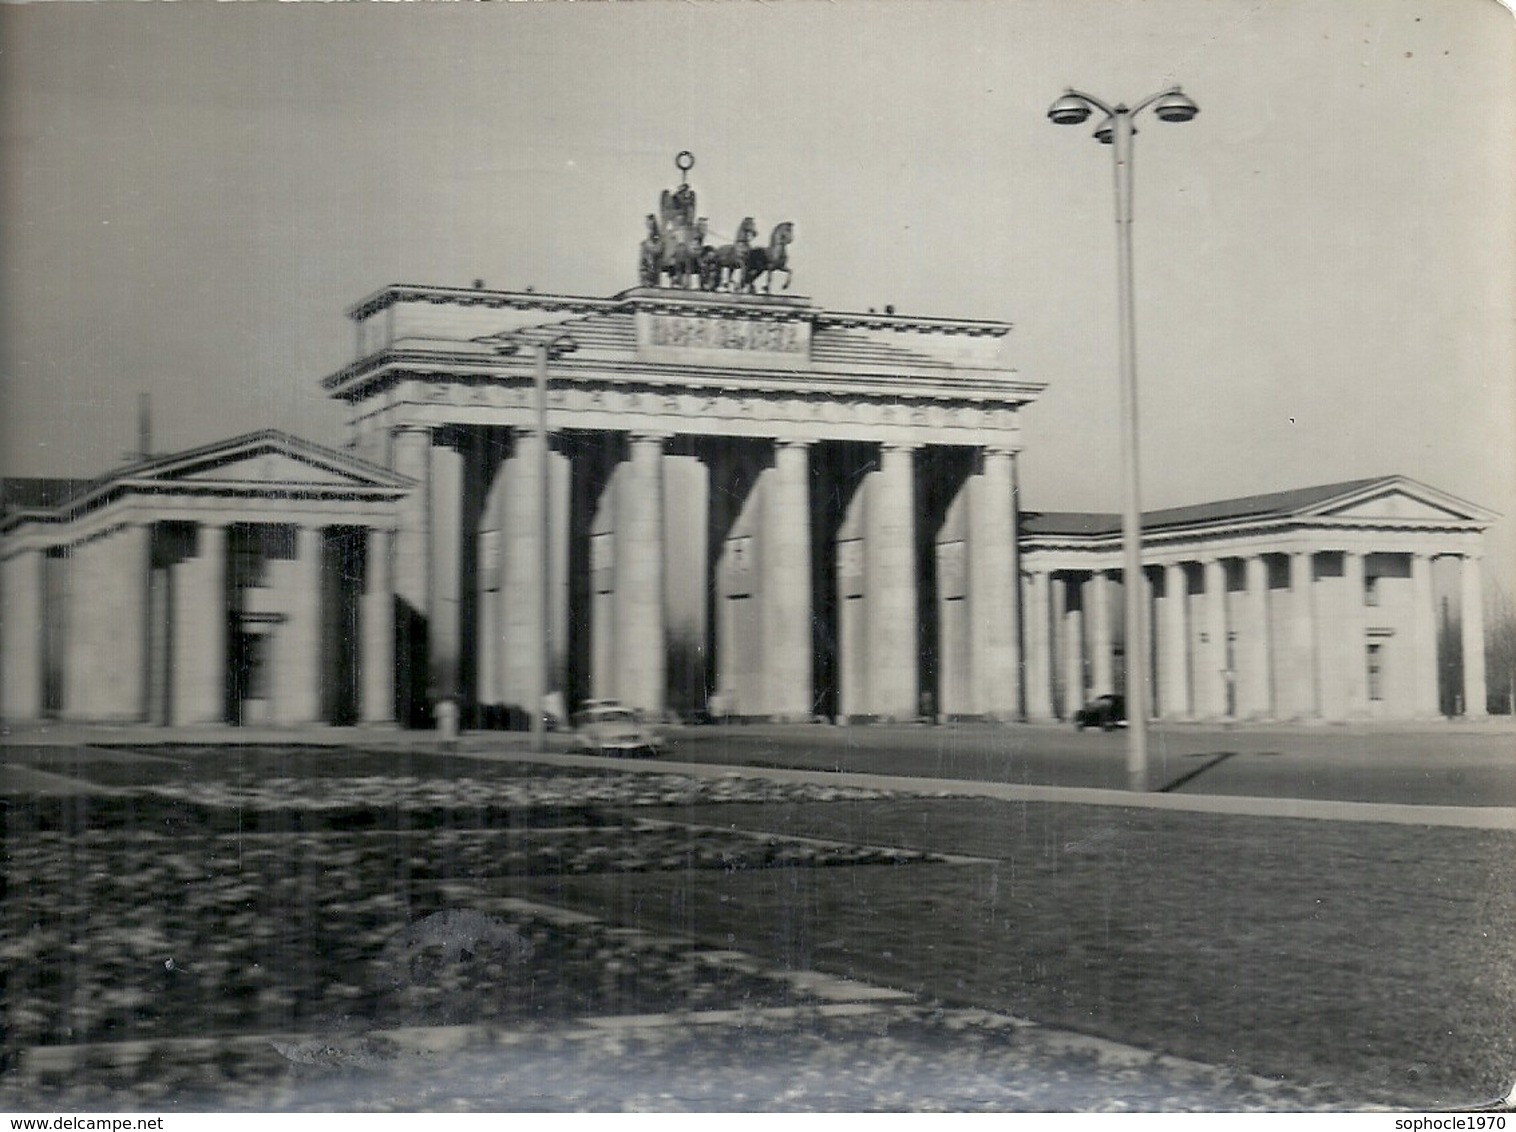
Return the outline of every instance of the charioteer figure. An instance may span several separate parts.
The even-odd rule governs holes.
[[[682,151],[675,159],[682,178],[678,188],[661,193],[658,213],[647,215],[647,233],[639,252],[639,281],[645,287],[669,286],[688,290],[692,279],[703,292],[729,290],[736,293],[756,293],[756,280],[763,277],[765,294],[771,290],[774,272],[781,271],[786,275],[784,290],[789,288],[792,276],[787,262],[789,245],[793,240],[793,223],[786,221],[776,226],[767,246],[754,246],[759,231],[753,217],[744,218],[732,243],[715,247],[707,244],[708,220],[697,215],[697,196],[687,179],[696,159],[689,151]]]

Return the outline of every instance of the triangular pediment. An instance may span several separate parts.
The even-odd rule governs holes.
[[[1424,519],[1433,520],[1464,519],[1469,517],[1456,511],[1403,491],[1390,491],[1368,499],[1324,510],[1323,514],[1346,518],[1385,519]]]
[[[340,475],[327,468],[277,452],[267,452],[248,458],[229,461],[166,478],[179,481],[190,480],[252,482],[276,485],[295,483],[345,484],[355,482],[353,477]]]
[[[1349,520],[1459,522],[1487,523],[1494,517],[1485,509],[1432,487],[1404,477],[1392,477],[1380,481],[1356,485],[1354,489],[1332,497],[1325,498],[1300,512],[1305,515]]]
[[[162,485],[221,484],[255,485],[286,489],[297,486],[314,486],[328,488],[397,488],[408,482],[351,455],[271,430],[238,438],[157,460],[129,471],[128,478],[139,484],[148,481]]]

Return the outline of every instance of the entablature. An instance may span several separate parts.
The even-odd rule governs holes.
[[[1474,521],[1436,520],[1394,523],[1357,520],[1350,522],[1279,522],[1247,528],[1143,532],[1142,560],[1145,567],[1274,554],[1361,553],[1420,554],[1432,557],[1479,554],[1483,524]],[[1119,570],[1123,562],[1120,533],[1085,537],[1022,536],[1021,549],[1024,570]]]
[[[905,374],[882,366],[814,369],[803,372],[779,367],[736,373],[723,366],[669,363],[655,366],[575,356],[553,362],[550,381],[553,386],[618,387],[634,385],[650,389],[707,391],[716,390],[760,396],[801,390],[838,398],[928,399],[976,405],[987,401],[1020,405],[1036,399],[1046,385],[1021,380],[1014,370]],[[422,381],[439,386],[492,384],[508,387],[534,381],[531,357],[495,357],[487,351],[387,350],[364,359],[325,379],[326,388],[335,396],[352,403],[371,398],[397,382]]]
[[[549,427],[554,430],[621,432],[647,431],[673,434],[819,442],[829,440],[976,446],[994,444],[1019,449],[1020,420],[1014,403],[957,404],[930,398],[873,397],[842,400],[811,389],[767,394],[630,385],[594,387],[555,385],[548,392]],[[365,401],[351,423],[361,432],[385,431],[411,426],[438,428],[454,425],[531,429],[536,427],[534,391],[530,384],[469,386],[415,381],[394,385],[387,396]]]

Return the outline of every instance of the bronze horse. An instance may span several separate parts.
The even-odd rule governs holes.
[[[668,275],[671,286],[687,289],[690,285],[690,276],[697,276],[703,280],[703,262],[709,250],[705,243],[707,224],[705,218],[699,218],[692,228],[675,227],[671,234],[672,238],[666,242],[662,269]]]
[[[716,248],[707,248],[703,257],[701,273],[701,288],[707,291],[721,290],[730,284],[731,288],[736,289],[753,240],[758,236],[758,230],[752,217],[744,217],[733,243]]]
[[[793,241],[793,223],[786,221],[774,227],[768,247],[749,248],[743,264],[740,285],[735,289],[741,293],[755,293],[755,281],[761,275],[765,276],[765,293],[771,293],[773,273],[780,270],[787,276],[783,288],[788,290],[793,275],[787,265],[787,248]]]

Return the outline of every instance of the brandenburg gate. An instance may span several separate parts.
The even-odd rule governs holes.
[[[1129,594],[1118,559],[1118,516],[1027,509],[1016,490],[1021,410],[1042,392],[1007,362],[1008,323],[830,311],[789,293],[795,225],[743,218],[720,245],[685,178],[646,219],[633,288],[607,298],[468,288],[389,286],[352,307],[357,358],[323,384],[348,410],[347,453],[267,429],[179,453],[148,454],[95,480],[0,480],[0,714],[7,720],[424,726],[456,707],[465,725],[522,727],[592,699],[615,699],[656,718],[858,722],[908,719],[1071,720],[1086,696],[1126,691],[1120,606],[1137,599],[1150,626],[1150,711],[1164,721],[1480,718],[1488,709],[1479,553],[1494,513],[1403,476],[1386,475],[1159,510],[1144,516],[1144,575]],[[1456,644],[1448,629],[1450,598],[1460,613]]]
[[[323,384],[348,406],[356,453],[416,483],[401,504],[394,536],[398,720],[423,723],[440,701],[455,700],[467,722],[521,725],[536,687],[547,687],[570,710],[587,698],[615,698],[654,717],[885,720],[932,714],[1011,720],[1021,710],[1015,484],[1021,410],[1043,387],[1021,379],[1003,357],[1008,323],[820,310],[807,299],[759,291],[752,252],[777,250],[782,272],[791,226],[781,224],[769,249],[741,247],[727,282],[701,264],[731,250],[699,248],[687,273],[663,267],[679,218],[666,193],[663,223],[650,216],[641,286],[607,298],[391,285],[352,307],[358,359]],[[572,349],[548,362],[545,461],[538,449],[534,350],[502,351],[502,342],[549,342]]]

